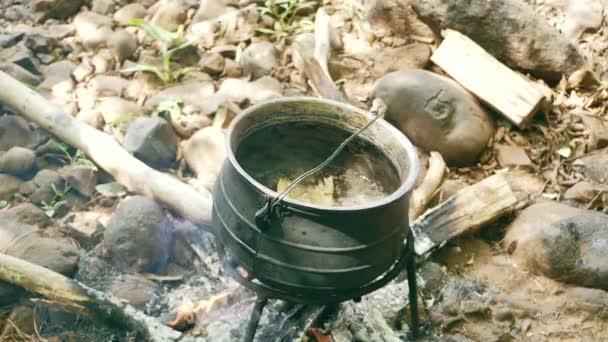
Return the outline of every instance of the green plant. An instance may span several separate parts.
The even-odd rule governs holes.
[[[143,116],[135,113],[127,112],[120,115],[120,116],[108,123],[110,127],[112,127],[118,129],[123,135],[126,131],[131,122],[137,118]]]
[[[184,26],[181,24],[175,32],[169,32],[141,18],[135,18],[127,22],[131,25],[138,26],[158,41],[161,57],[161,67],[151,65],[139,64],[120,70],[124,73],[137,72],[149,72],[154,74],[165,83],[169,83],[175,81],[182,75],[197,68],[192,67],[180,68],[172,71],[171,62],[172,57],[179,51],[189,47],[192,43],[185,40],[183,32]]]
[[[179,121],[179,120],[182,115],[183,105],[184,105],[183,100],[175,98],[171,98],[161,102],[156,106],[151,114],[153,116],[159,116],[164,118],[170,122],[175,122]]]
[[[76,149],[73,155],[70,151],[72,148],[67,144],[62,142],[58,144],[58,145],[61,150],[65,156],[70,165],[78,165],[83,166],[90,169],[94,171],[98,170],[97,166],[89,159],[87,157],[81,149]]]
[[[59,208],[66,203],[65,199],[65,195],[71,190],[71,186],[66,182],[62,190],[57,189],[53,183],[52,188],[54,195],[48,203],[45,201],[41,201],[41,208],[48,217],[53,218]]]
[[[290,35],[310,31],[314,28],[314,23],[306,18],[298,21],[293,21],[300,10],[316,6],[317,2],[315,1],[289,0],[266,0],[263,6],[257,8],[262,15],[268,14],[276,20],[272,28],[261,28],[256,30],[262,33],[271,35],[277,39],[281,39]]]

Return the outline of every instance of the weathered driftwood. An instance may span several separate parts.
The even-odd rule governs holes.
[[[456,31],[446,30],[444,39],[430,59],[445,71],[465,88],[503,115],[513,123],[520,127],[525,126],[532,116],[542,104],[544,96],[538,89],[499,61],[466,36]]]
[[[411,224],[419,215],[425,211],[429,203],[436,193],[442,184],[446,168],[446,165],[440,153],[431,151],[429,161],[429,166],[426,174],[421,184],[412,192],[409,203],[409,214],[408,216]]]
[[[103,169],[113,176],[118,182],[127,187],[130,191],[151,197],[164,204],[197,225],[209,226],[211,222],[212,199],[210,193],[197,190],[190,186],[167,174],[154,170],[128,153],[114,138],[64,113],[57,107],[37,93],[0,70],[0,103],[8,105],[23,116],[36,123],[65,142],[81,150]]]
[[[517,199],[506,180],[503,174],[496,174],[477,183],[460,190],[444,202],[426,212],[415,221],[412,226],[415,236],[415,250],[417,255],[423,255],[428,251],[446,241],[476,229],[512,211],[517,203]]]
[[[146,341],[162,342],[167,341],[177,341],[181,337],[180,333],[162,324],[157,320],[142,313],[124,301],[90,288],[51,270],[11,256],[0,254],[0,280],[19,286],[33,293],[39,294],[61,304],[62,308],[79,312],[92,312],[128,329],[140,332]]]

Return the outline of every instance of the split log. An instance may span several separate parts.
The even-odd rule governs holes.
[[[0,71],[0,102],[11,107],[23,116],[37,124],[65,142],[81,150],[99,166],[113,176],[120,183],[131,191],[154,198],[195,224],[202,226],[210,227],[211,221],[212,199],[210,192],[199,191],[171,176],[155,170],[151,168],[131,155],[112,137],[64,113],[56,106],[20,82]]]
[[[512,211],[518,201],[503,174],[496,174],[477,183],[460,190],[447,200],[426,212],[413,223],[412,227],[415,237],[415,250],[417,255],[422,256],[430,250],[446,241],[476,229]]]
[[[331,78],[328,71],[328,61],[330,54],[330,24],[329,17],[321,7],[317,13],[315,21],[314,46],[307,46],[313,44],[306,41],[298,41],[294,44],[293,53],[302,61],[304,73],[309,80],[309,84],[315,93],[321,97],[337,101],[346,102],[344,97]]]
[[[423,212],[442,184],[446,169],[446,165],[440,153],[431,151],[429,161],[429,166],[426,174],[421,184],[412,192],[409,203],[409,214],[408,216],[411,224]]]
[[[182,337],[180,333],[162,324],[156,319],[146,315],[122,300],[85,286],[77,282],[51,270],[11,256],[0,254],[0,280],[19,286],[33,293],[39,294],[61,304],[61,307],[78,312],[92,312],[130,330],[134,330],[141,333],[146,341],[160,342],[169,341],[177,341]]]
[[[445,38],[430,59],[464,87],[479,98],[485,103],[503,115],[514,124],[523,128],[542,104],[544,96],[538,89],[499,61],[466,36],[456,31],[447,29],[444,34]]]

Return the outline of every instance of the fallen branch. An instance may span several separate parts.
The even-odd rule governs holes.
[[[431,151],[429,161],[429,168],[422,182],[411,194],[409,208],[409,219],[411,224],[423,212],[442,184],[446,168],[446,165],[440,153]]]
[[[212,198],[210,193],[196,190],[192,187],[167,174],[162,173],[151,168],[131,155],[112,137],[64,113],[57,107],[43,97],[20,82],[0,71],[0,103],[6,104],[25,117],[34,122],[67,143],[81,150],[98,165],[131,191],[154,198],[164,204],[195,224],[209,227],[211,223]]]
[[[512,211],[518,201],[503,174],[496,174],[477,183],[460,190],[447,200],[426,212],[413,223],[412,227],[415,237],[415,250],[417,255],[422,256],[430,250],[446,241],[476,229]]]
[[[90,288],[51,270],[11,256],[0,254],[0,280],[19,286],[31,292],[39,294],[54,301],[59,302],[61,307],[81,313],[91,311],[128,329],[140,332],[146,341],[160,342],[167,341],[177,341],[182,337],[180,333],[162,324],[157,320],[142,313],[124,301]]]

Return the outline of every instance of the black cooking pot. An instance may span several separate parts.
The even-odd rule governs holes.
[[[403,134],[384,120],[379,120],[362,133],[358,142],[354,141],[345,155],[361,153],[370,155],[372,167],[384,178],[394,176],[396,184],[386,186],[391,194],[365,204],[345,207],[322,206],[285,198],[261,221],[259,215],[278,194],[273,188],[273,170],[285,170],[290,167],[304,171],[313,167],[326,158],[347,137],[374,117],[370,113],[346,104],[318,98],[294,97],[275,99],[252,106],[240,113],[229,126],[227,137],[227,157],[215,185],[214,196],[213,221],[221,244],[223,256],[236,271],[236,277],[241,284],[265,296],[301,303],[332,303],[357,298],[384,285],[401,271],[406,253],[404,246],[408,227],[408,198],[418,172],[418,162],[414,147]],[[297,124],[299,137],[282,136],[282,126]],[[265,139],[252,139],[259,131],[274,132]]]

